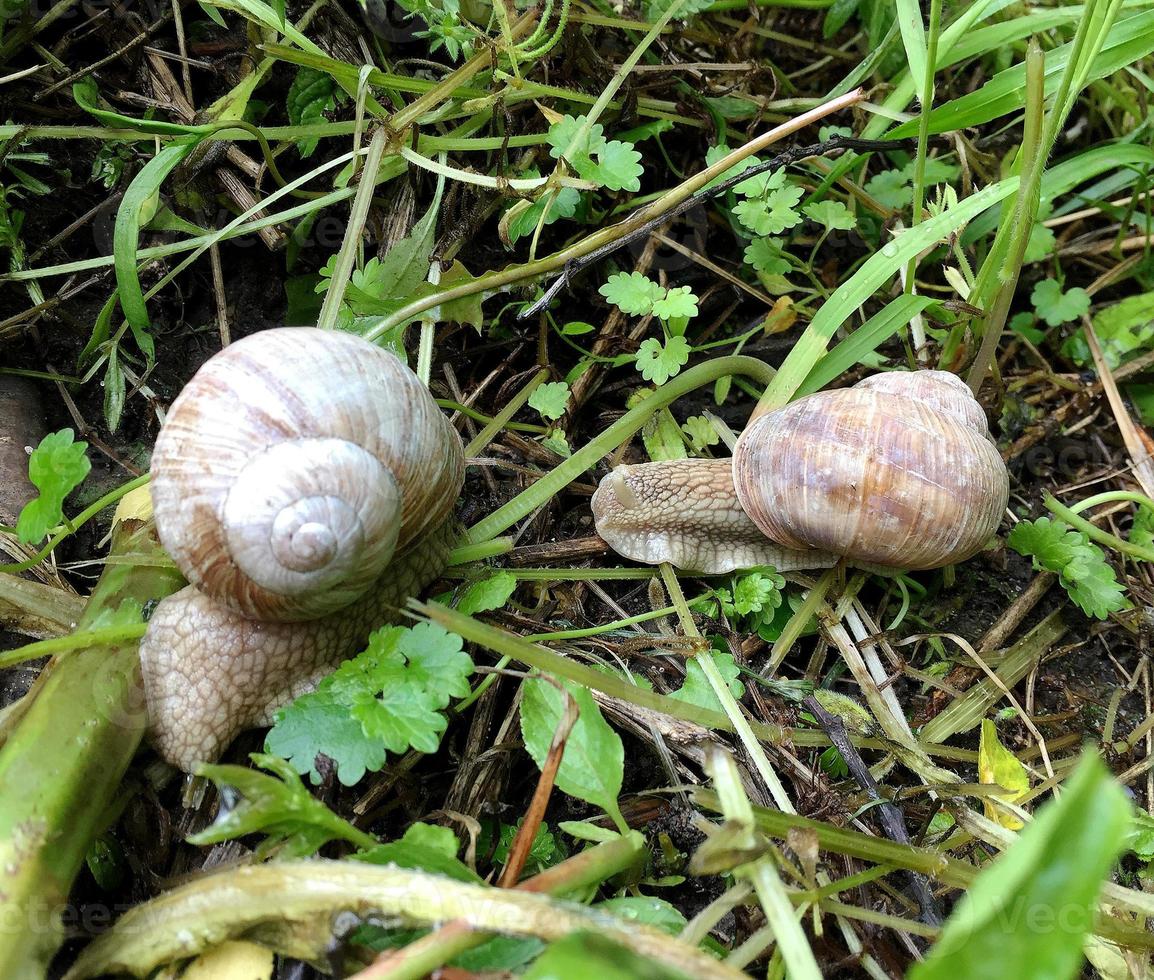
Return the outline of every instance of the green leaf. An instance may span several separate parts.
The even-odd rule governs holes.
[[[783,244],[780,239],[761,237],[753,240],[744,250],[744,260],[756,270],[767,275],[784,275],[791,271],[792,266],[785,252]]]
[[[559,159],[564,155],[568,162],[581,178],[594,182],[610,190],[640,190],[641,163],[641,154],[629,143],[605,140],[603,125],[595,124],[587,129],[582,128],[587,116],[574,117],[567,115],[552,124],[546,136],[552,158]]]
[[[1133,354],[1150,348],[1154,343],[1154,291],[1128,297],[1097,312],[1092,319],[1092,325],[1107,364],[1113,371]],[[1063,344],[1062,351],[1082,367],[1094,363],[1084,336],[1080,332],[1074,334]]]
[[[977,877],[962,898],[925,961],[912,967],[909,980],[956,980],[967,977],[1028,977],[1032,980],[1063,980],[1077,976],[1083,960],[1082,945],[1096,919],[1096,901],[1103,882],[1124,846],[1130,822],[1130,806],[1124,793],[1098,758],[1088,751],[1072,776],[1066,780],[1061,797],[1039,809],[1034,821],[1023,829],[1017,842]]]
[[[789,185],[769,192],[765,198],[744,200],[734,207],[734,213],[745,226],[759,235],[768,235],[777,234],[798,224],[802,220],[796,209],[804,193],[801,187]]]
[[[567,407],[570,391],[569,385],[565,381],[542,383],[533,391],[528,400],[528,405],[538,411],[543,418],[550,421],[554,421],[561,418],[565,413]]]
[[[894,0],[897,20],[905,49],[910,76],[920,87],[926,74],[927,48],[925,31],[923,26],[921,8],[918,0]]]
[[[509,211],[517,213],[507,222],[506,229],[510,244],[514,244],[521,238],[533,234],[541,220],[541,214],[545,214],[543,225],[548,226],[558,220],[572,218],[576,212],[580,202],[580,192],[573,187],[562,187],[558,190],[547,192],[533,202],[518,202]],[[518,209],[520,203],[525,203],[530,206]],[[536,176],[528,172],[526,176]]]
[[[516,590],[517,580],[513,573],[501,570],[480,581],[473,583],[466,588],[457,603],[457,611],[470,615],[502,608]]]
[[[326,72],[307,67],[300,67],[286,95],[286,109],[290,122],[294,125],[304,125],[325,121],[325,113],[335,108],[337,88],[332,76]],[[315,150],[319,142],[316,137],[297,142],[298,152],[302,159],[309,157]]]
[[[64,499],[84,480],[92,466],[86,455],[87,443],[74,441],[73,429],[64,429],[45,436],[29,458],[28,478],[39,490],[39,496],[26,504],[19,515],[16,529],[20,542],[27,544],[37,544],[45,538],[51,529],[62,523]]]
[[[682,687],[671,693],[670,697],[708,709],[720,712],[724,710],[713,688],[698,661],[696,657],[686,662],[686,676]],[[739,679],[740,671],[731,653],[711,653],[698,656],[710,656],[725,681],[726,686],[736,700],[744,695],[745,687]]]
[[[149,325],[147,309],[137,270],[137,248],[143,212],[147,209],[151,217],[159,189],[170,172],[194,151],[200,139],[166,145],[136,174],[121,200],[115,219],[113,236],[114,264],[119,299],[126,319],[132,329],[134,338],[151,362],[154,355],[152,339],[146,332]]]
[[[687,20],[698,13],[707,10],[712,4],[713,0],[682,0],[676,11],[676,19]],[[645,17],[649,22],[656,22],[668,9],[675,0],[648,0],[644,7]]]
[[[1007,539],[1007,544],[1020,554],[1033,557],[1034,568],[1058,572],[1059,580],[1072,599],[1087,615],[1105,619],[1110,612],[1125,608],[1127,601],[1103,552],[1081,532],[1072,529],[1063,522],[1044,517],[1032,521],[1022,521],[1014,527]]]
[[[785,405],[825,353],[828,343],[840,326],[911,258],[1017,190],[1019,180],[1014,176],[985,188],[903,233],[865,261],[852,276],[842,282],[817,311],[806,330],[794,344],[763,396],[762,405],[771,409]]]
[[[698,311],[697,302],[697,297],[689,286],[672,287],[667,290],[665,296],[655,301],[652,307],[652,314],[665,321],[680,318],[687,319],[697,315]]]
[[[889,169],[877,173],[866,182],[864,190],[880,203],[894,210],[900,210],[912,204],[912,178],[901,169]]]
[[[479,883],[483,880],[456,857],[459,845],[456,837],[449,828],[417,822],[408,827],[400,840],[384,843],[355,855],[353,859],[366,863],[429,871],[460,881]]]
[[[524,682],[521,710],[521,730],[526,749],[539,767],[544,765],[551,743],[565,713],[566,691],[576,704],[580,716],[569,734],[555,784],[565,793],[599,807],[612,816],[619,825],[623,824],[618,802],[623,780],[624,751],[621,739],[605,721],[589,690],[570,682],[561,682],[564,692],[553,683],[541,678],[530,678]]]
[[[286,756],[298,773],[309,772],[316,781],[315,757],[320,753],[335,760],[339,780],[345,785],[354,785],[367,770],[376,771],[384,764],[386,750],[397,754],[411,748],[428,753],[435,752],[447,723],[442,711],[452,698],[468,695],[473,663],[462,649],[462,639],[433,624],[422,623],[410,628],[388,626],[372,634],[365,650],[322,681],[315,692],[304,695],[277,713],[275,723],[266,738],[267,750]]]
[[[687,975],[645,958],[596,933],[590,932],[574,932],[550,944],[543,954],[521,975],[524,980],[570,980],[574,978],[596,978],[600,980],[687,980]]]
[[[360,722],[351,715],[347,705],[326,692],[319,691],[301,696],[276,713],[274,724],[267,734],[264,742],[266,751],[285,758],[296,772],[309,775],[314,783],[320,783],[320,775],[316,767],[317,755],[325,755],[336,764],[338,778],[343,785],[352,786],[359,782],[367,772],[380,771],[386,760],[386,751],[381,743],[368,739]]]
[[[642,273],[637,272],[623,273],[612,274],[599,289],[599,293],[609,302],[616,306],[623,312],[630,315],[641,316],[649,314],[653,311],[653,305],[665,295],[665,289]]]
[[[632,895],[613,898],[597,903],[594,907],[612,914],[626,921],[639,923],[655,927],[675,937],[686,927],[687,921],[684,915],[669,902],[657,897]]]
[[[1048,279],[1037,282],[1031,294],[1031,301],[1038,314],[1050,327],[1076,320],[1089,311],[1090,305],[1090,297],[1084,289],[1076,287],[1064,292],[1057,280]]]
[[[802,211],[810,218],[830,230],[850,230],[856,227],[856,218],[843,203],[827,199],[805,206]]]
[[[206,765],[198,768],[197,775],[207,777],[221,790],[228,788],[241,796],[221,811],[210,826],[188,838],[190,843],[200,846],[223,842],[259,832],[268,836],[262,850],[281,843],[278,856],[285,858],[309,856],[330,840],[344,839],[363,846],[366,835],[338,816],[308,792],[290,765],[275,756],[252,754],[251,761],[274,775],[235,765]]]
[[[657,385],[663,384],[670,378],[676,376],[688,361],[690,353],[690,345],[682,336],[669,337],[664,344],[655,338],[648,338],[642,342],[636,356],[636,367],[645,379]]]
[[[997,74],[977,90],[939,106],[929,114],[929,132],[933,134],[973,127],[1021,109],[1025,98],[1025,64],[1020,63]],[[1143,58],[1154,50],[1154,11],[1141,11],[1119,20],[1112,26],[1099,52],[1089,67],[1087,82],[1107,76]],[[1045,53],[1045,93],[1048,100],[1056,95],[1068,62],[1074,49],[1074,41],[1069,41]],[[914,119],[896,127],[887,134],[887,138],[901,138],[917,135],[920,120]]]
[[[702,415],[688,417],[681,427],[689,440],[692,447],[699,452],[720,442],[720,435],[706,416]]]

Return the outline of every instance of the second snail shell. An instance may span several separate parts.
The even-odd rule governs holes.
[[[418,379],[396,357],[352,335],[299,328],[269,329],[236,342],[208,361],[172,405],[154,451],[152,493],[158,530],[163,544],[192,585],[247,618],[279,621],[310,620],[348,605],[375,583],[392,557],[427,530],[443,522],[456,501],[464,466],[458,437]]]
[[[927,569],[964,560],[979,551],[995,533],[1008,502],[1008,475],[988,432],[984,413],[962,380],[945,371],[921,371],[872,376],[854,387],[814,394],[758,419],[741,436],[734,450],[733,475],[740,506],[766,536],[789,549],[815,549],[873,564],[909,569]]]

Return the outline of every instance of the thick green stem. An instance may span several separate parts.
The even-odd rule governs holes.
[[[338,912],[349,911],[365,917],[377,913],[422,927],[460,918],[477,930],[535,936],[550,942],[576,931],[592,931],[668,968],[704,980],[743,980],[745,975],[716,961],[712,956],[646,924],[628,922],[609,913],[522,890],[492,888],[413,870],[343,861],[313,860],[267,864],[205,875],[125,914],[115,927],[89,946],[66,977],[70,980],[126,972],[142,977],[163,963],[186,957],[232,936],[256,935],[288,957],[319,961],[326,955],[332,937],[307,924],[332,921]]]
[[[92,841],[109,819],[117,788],[143,736],[146,725],[136,641],[75,652],[49,663],[20,707],[0,754],[0,922],[0,977],[42,977],[64,934],[61,919],[71,886]],[[107,565],[77,627],[81,631],[90,630],[97,617],[118,609],[127,599],[140,604],[166,596],[181,585],[179,574],[168,566],[151,525],[127,520],[114,529],[112,555],[131,556],[140,563]]]

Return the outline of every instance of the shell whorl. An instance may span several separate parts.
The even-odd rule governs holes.
[[[734,480],[741,506],[763,533],[783,546],[797,549],[814,548],[871,564],[909,569],[927,569],[966,559],[981,549],[996,532],[1008,500],[1008,474],[987,429],[984,413],[962,381],[947,372],[927,371],[874,376],[852,388],[816,393],[758,419],[741,435],[734,452]]]
[[[377,581],[394,553],[402,551],[424,531],[442,522],[458,498],[463,472],[463,455],[459,438],[420,381],[395,356],[353,335],[307,328],[279,328],[255,334],[229,346],[205,363],[173,404],[157,440],[152,463],[152,492],[158,532],[165,547],[193,586],[248,618],[281,621],[312,619],[348,605]]]

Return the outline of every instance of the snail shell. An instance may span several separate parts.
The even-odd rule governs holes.
[[[457,499],[463,476],[463,456],[459,439],[420,380],[393,355],[351,334],[305,328],[266,329],[231,345],[205,363],[174,402],[156,443],[152,465],[155,520],[162,543],[193,586],[248,619],[291,621],[313,619],[349,605],[376,582],[394,554],[445,519]]]
[[[362,647],[371,630],[396,617],[408,596],[433,581],[443,568],[457,531],[450,516],[464,479],[461,441],[419,379],[396,357],[353,335],[307,328],[282,328],[257,333],[217,353],[200,369],[173,404],[154,450],[152,491],[158,535],[191,584],[158,604],[140,648],[142,683],[148,708],[150,740],[165,759],[186,771],[216,758],[240,731],[273,721],[273,713]]]
[[[867,563],[909,569],[927,569],[967,559],[981,549],[995,533],[1008,502],[1009,486],[1007,470],[989,435],[983,411],[962,381],[946,371],[874,375],[852,388],[816,393],[756,420],[741,436],[734,451],[733,474],[740,506],[767,537],[790,549],[815,549]]]

